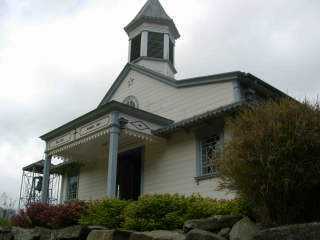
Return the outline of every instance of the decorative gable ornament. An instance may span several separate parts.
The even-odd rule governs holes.
[[[131,107],[139,109],[137,108],[139,108],[139,104],[137,98],[135,96],[131,95],[127,97],[123,100],[123,103],[129,105]]]

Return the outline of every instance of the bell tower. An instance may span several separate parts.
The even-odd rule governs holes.
[[[174,22],[167,14],[158,0],[148,0],[146,3],[134,19],[124,28],[129,37],[129,49],[128,60],[130,63],[137,64],[170,77],[174,77],[177,72],[175,68],[175,42],[180,36]]]

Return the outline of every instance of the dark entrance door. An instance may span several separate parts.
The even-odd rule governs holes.
[[[142,151],[141,147],[136,149],[131,150],[118,154],[117,183],[118,195],[120,199],[124,199],[129,200],[127,199],[136,200],[140,196],[141,176],[141,167]]]

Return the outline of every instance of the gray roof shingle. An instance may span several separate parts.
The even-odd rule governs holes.
[[[208,111],[180,121],[178,122],[173,123],[167,126],[161,128],[155,131],[153,131],[153,134],[161,136],[174,132],[180,129],[187,128],[199,123],[200,122],[205,121],[212,118],[220,117],[225,114],[230,113],[232,113],[239,109],[241,106],[245,105],[245,101],[241,101],[239,102],[238,102],[223,106],[213,110]]]
[[[168,20],[172,20],[167,14],[162,6],[158,0],[150,0],[146,2],[146,3],[134,19],[135,20],[144,17],[150,17]]]

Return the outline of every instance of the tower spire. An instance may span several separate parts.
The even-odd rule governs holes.
[[[175,36],[175,39],[179,39],[180,35],[178,31],[172,18],[170,18],[159,1],[160,0],[148,0],[139,12],[131,22],[125,27],[125,31],[128,33],[131,29],[145,21],[150,22],[158,23],[168,25],[171,29]]]
[[[150,69],[172,77],[176,74],[176,70],[174,66],[174,52],[175,42],[180,36],[178,31],[172,18],[170,18],[158,0],[148,0],[132,21],[124,28],[128,35],[130,40],[129,53],[129,62],[131,63],[138,64]]]

